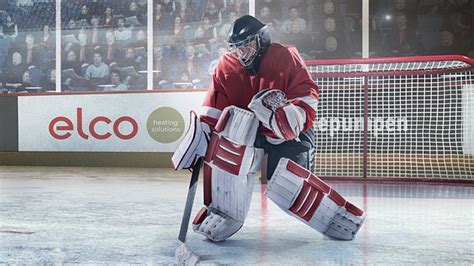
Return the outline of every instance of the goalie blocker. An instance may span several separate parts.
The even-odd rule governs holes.
[[[279,163],[272,177],[267,186],[266,195],[287,213],[327,236],[333,238],[343,240],[352,240],[355,236],[364,221],[365,217],[364,211],[360,209],[345,199],[327,184],[304,168],[286,158],[282,158]]]

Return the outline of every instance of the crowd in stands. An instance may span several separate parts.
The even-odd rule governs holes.
[[[147,60],[147,0],[132,1],[126,0],[100,1],[96,0],[80,1],[67,0],[62,2],[62,78],[63,86],[73,91],[92,90],[102,90],[106,91],[113,90],[142,90],[146,89],[147,80],[146,76]]]
[[[147,79],[147,60],[153,60],[154,87],[158,89],[193,88],[207,88],[219,57],[227,51],[226,41],[233,21],[240,16],[248,13],[249,0],[63,0],[61,6],[62,35],[61,40],[61,64],[62,88],[75,91],[86,90],[137,90],[146,89]],[[458,54],[473,55],[472,17],[473,1],[467,0],[370,0],[370,57],[448,54]],[[362,0],[257,0],[256,5],[256,16],[270,27],[273,41],[295,45],[305,59],[361,58],[362,54]],[[0,85],[10,84],[15,90],[54,90],[56,81],[55,60],[55,0],[0,0]],[[147,54],[147,5],[153,3],[153,56]]]
[[[40,1],[34,4],[30,1],[22,1],[0,0],[0,85],[0,90],[4,91],[7,90],[14,92],[21,91],[37,91],[54,90],[56,81],[55,60],[55,33],[51,30],[55,28],[55,18],[50,14],[55,14],[55,3],[52,1]]]
[[[370,2],[369,21],[370,57],[406,56],[421,55],[456,54],[472,55],[473,51],[472,15],[473,1],[469,0],[378,0]],[[296,0],[292,1],[274,0],[256,1],[256,13],[259,18],[271,26],[273,33],[274,40],[284,43],[292,43],[298,47],[304,58],[311,59],[361,58],[362,54],[362,1],[346,0]]]

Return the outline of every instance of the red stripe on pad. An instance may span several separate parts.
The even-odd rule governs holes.
[[[241,165],[240,164],[236,165],[234,165],[228,162],[223,160],[218,157],[214,157],[213,160],[213,164],[219,168],[231,174],[235,175],[239,175]]]
[[[215,127],[215,131],[218,132],[222,132],[227,124],[231,114],[230,113],[228,109],[225,109],[221,114],[219,119]]]
[[[212,168],[206,163],[204,163],[203,170],[203,178],[204,176],[203,185],[204,201],[204,205],[208,206],[211,204],[212,200]]]
[[[217,144],[216,150],[213,155],[211,159],[213,163],[221,169],[235,175],[239,175],[241,166],[245,152],[247,146],[241,146],[233,143],[221,136]],[[217,157],[219,154],[221,158]],[[237,154],[232,154],[231,152],[235,153]]]
[[[311,188],[311,187],[308,183],[304,182],[303,185],[302,189],[301,189],[299,194],[298,194],[297,198],[293,204],[289,209],[292,212],[296,214],[297,214],[297,212],[300,208],[300,206],[304,203],[306,195],[309,191]]]
[[[310,172],[299,165],[290,160],[289,160],[287,164],[286,169],[290,172],[301,178],[306,179],[310,174]]]
[[[291,102],[294,104],[304,109],[306,113],[306,118],[305,125],[303,131],[305,131],[309,129],[314,123],[315,118],[316,114],[316,110],[313,109],[310,105],[305,102],[301,100],[295,100]]]
[[[198,213],[195,217],[193,221],[193,224],[196,225],[201,224],[207,216],[207,209],[206,207],[202,207]]]
[[[233,162],[238,165],[240,165],[243,159],[243,155],[241,154],[237,154],[239,155],[229,152],[228,150],[221,148],[223,147],[218,147],[216,154],[216,156],[221,157]]]
[[[208,146],[208,148],[206,152],[205,159],[206,162],[211,162],[215,154],[216,149],[219,142],[219,137],[217,134],[213,133],[211,137],[210,142]]]
[[[308,196],[305,199],[300,209],[296,214],[301,217],[304,217],[312,206],[315,201],[318,194],[319,194],[317,190],[313,188],[310,187]]]
[[[317,188],[321,191],[327,194],[330,192],[331,188],[323,181],[316,176],[312,174],[311,174],[309,178],[308,177],[308,182],[312,185]]]
[[[364,212],[364,211],[360,209],[354,205],[347,201],[345,205],[346,210],[356,216],[362,216]]]
[[[301,190],[294,204],[290,208],[289,210],[306,221],[309,222],[313,216],[315,212],[319,206],[324,196],[324,194],[311,186],[308,182],[304,182]]]
[[[237,144],[232,143],[232,142],[225,138],[220,138],[219,145],[231,151],[240,155],[243,155],[245,152],[246,146],[242,146]]]
[[[315,212],[319,206],[324,196],[324,194],[322,193],[318,193],[317,196],[316,200],[315,200],[307,214],[303,217],[302,218],[308,222],[313,216]]]
[[[332,200],[339,206],[341,206],[341,207],[345,205],[346,201],[341,195],[334,190],[331,190],[328,197]]]
[[[288,140],[296,138],[296,136],[290,124],[286,115],[286,113],[283,106],[275,110],[275,115],[274,119],[276,119],[277,124],[284,138]]]
[[[214,118],[209,116],[201,115],[200,118],[201,121],[206,123],[207,124],[212,128],[214,128],[218,121],[218,120]]]

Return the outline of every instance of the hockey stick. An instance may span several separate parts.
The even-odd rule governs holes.
[[[195,196],[197,188],[199,174],[204,158],[200,157],[192,169],[193,169],[187,196],[180,229],[178,239],[182,243],[176,250],[175,256],[178,263],[192,264],[196,264],[200,257],[193,253],[191,249],[185,244],[191,214]]]

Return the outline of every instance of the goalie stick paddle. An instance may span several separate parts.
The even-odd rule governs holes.
[[[203,158],[201,156],[193,167],[192,174],[190,182],[187,196],[185,206],[178,238],[182,243],[185,243],[186,238],[191,214],[197,187],[197,183],[201,166],[203,162]]]

